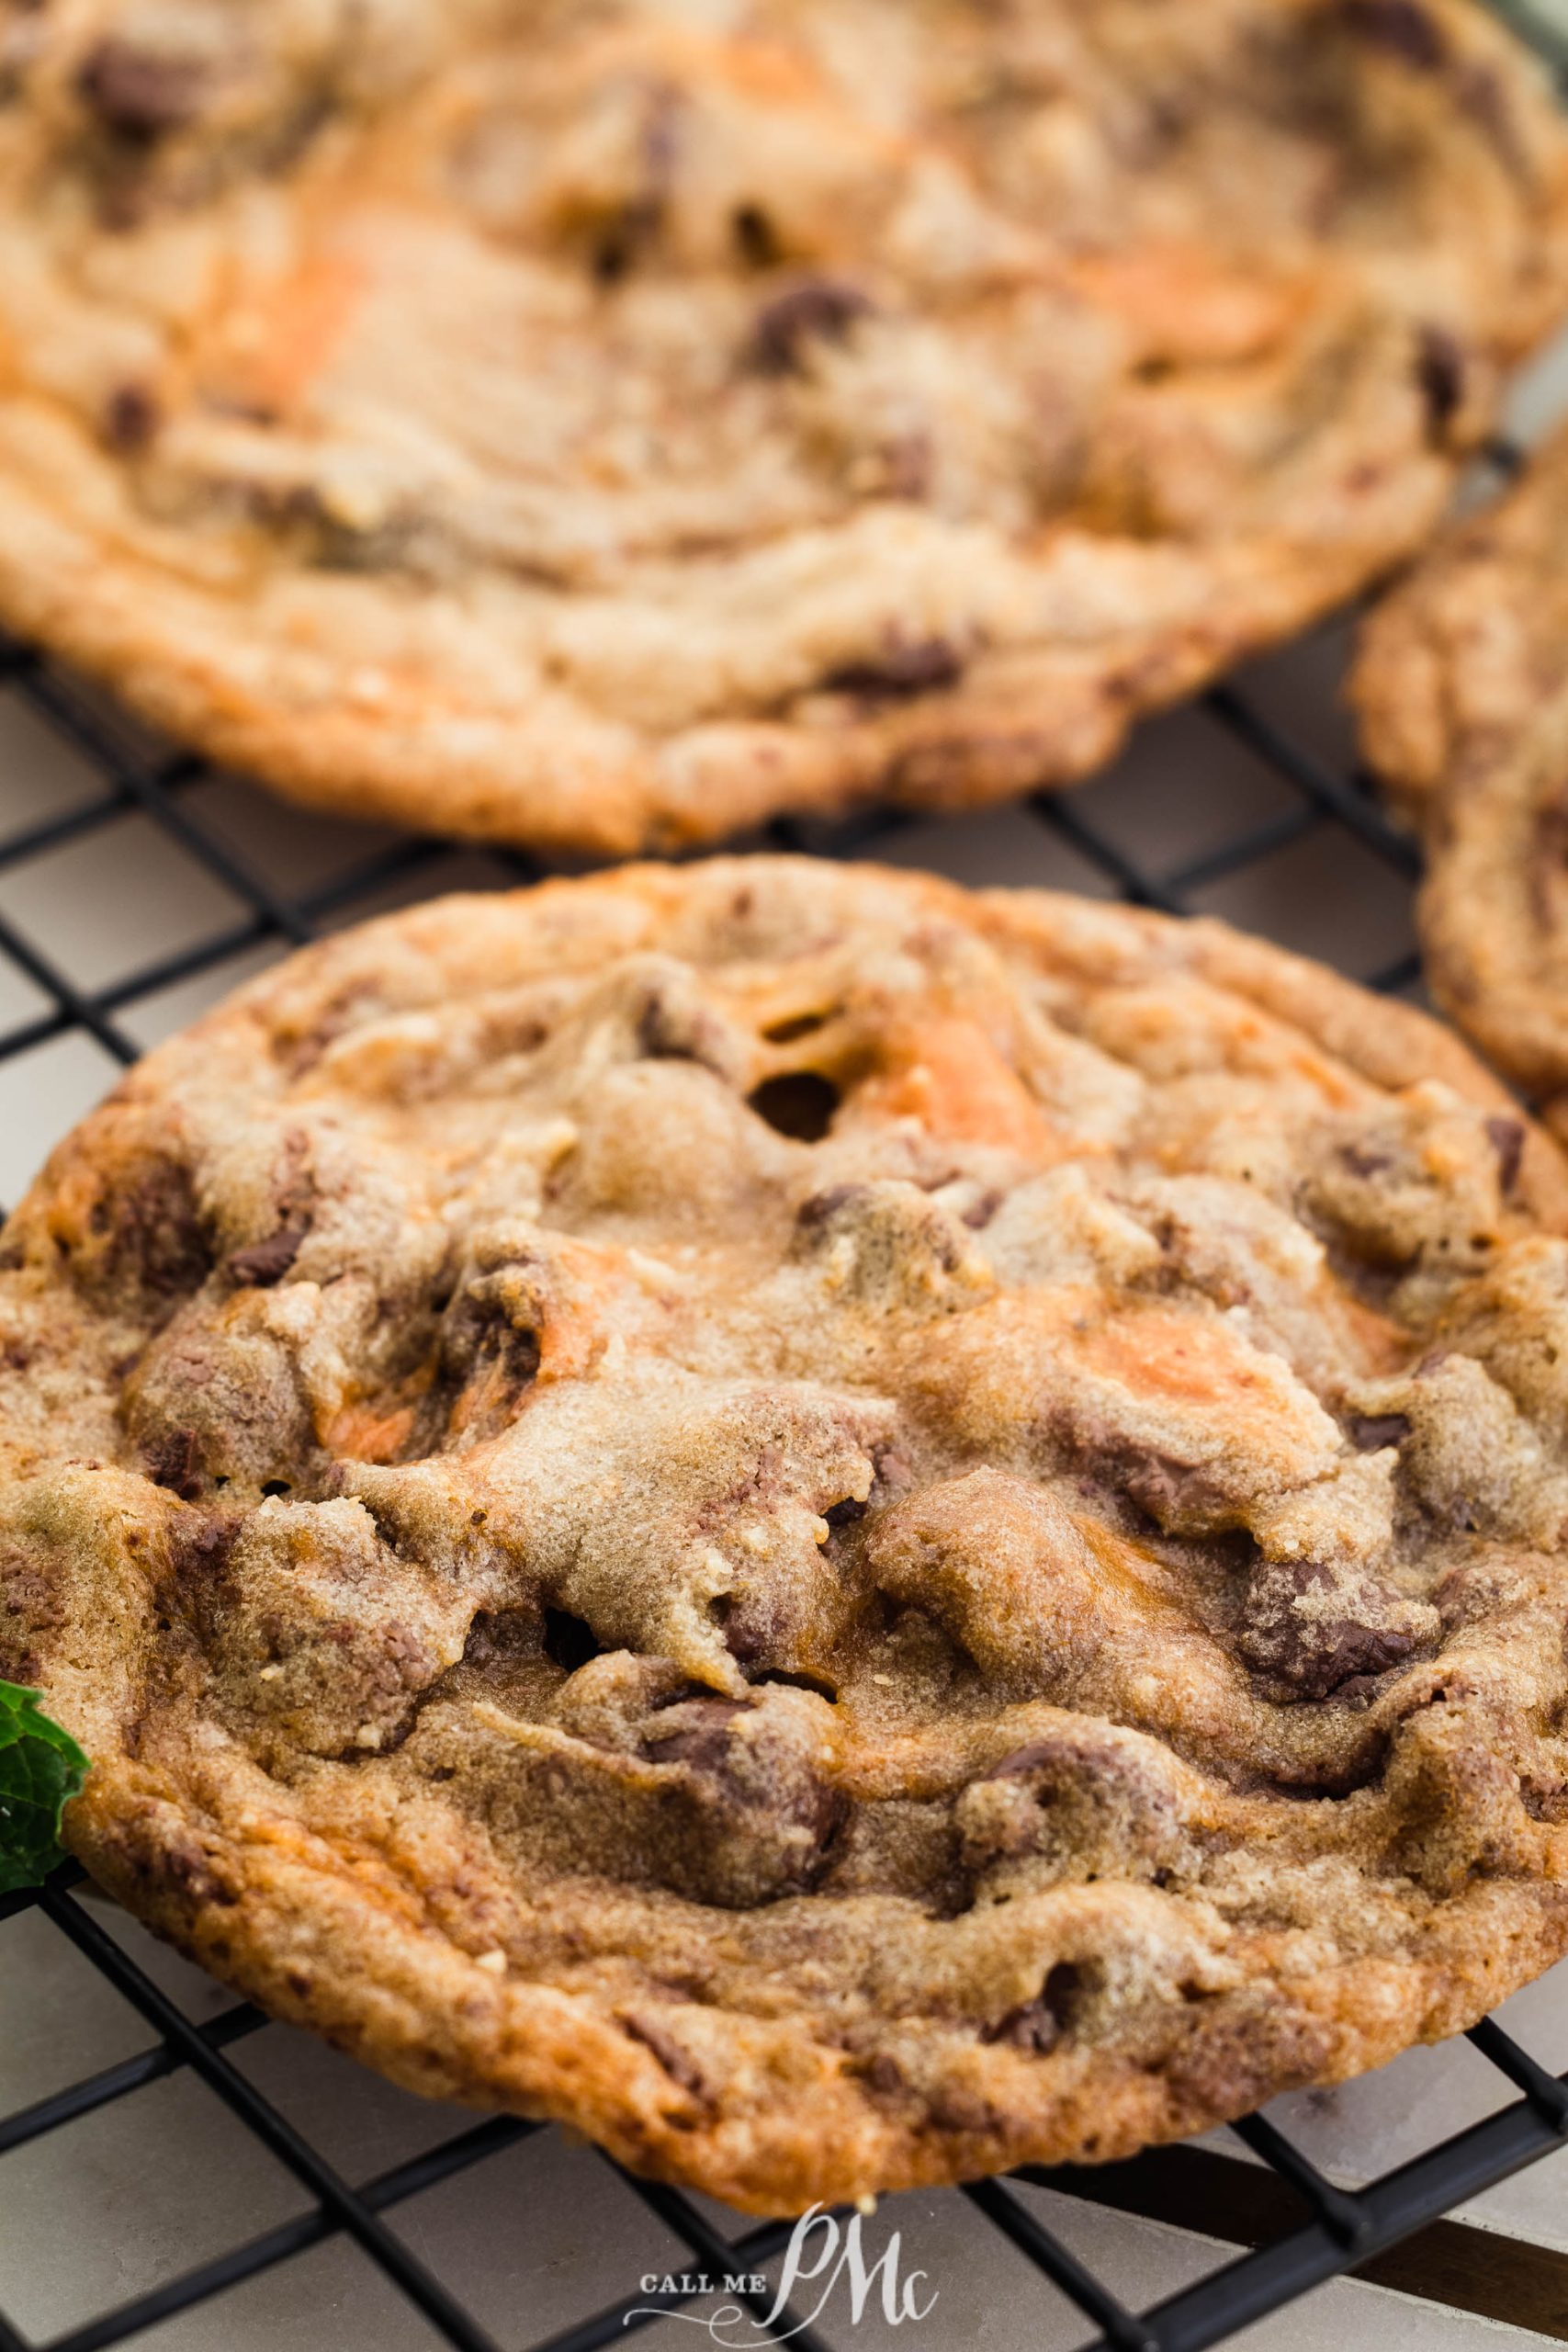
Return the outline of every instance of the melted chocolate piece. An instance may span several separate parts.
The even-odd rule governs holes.
[[[1450,48],[1444,29],[1417,0],[1342,0],[1340,15],[1348,30],[1369,45],[1382,49],[1424,73],[1437,73],[1449,61]]]
[[[828,674],[823,683],[829,690],[870,699],[901,700],[952,685],[963,676],[964,666],[962,657],[947,640],[939,638],[891,648],[874,659],[845,665]]]
[[[1400,1414],[1350,1416],[1347,1422],[1348,1432],[1359,1452],[1370,1453],[1402,1444],[1409,1437],[1412,1426],[1408,1417]]]
[[[691,2096],[706,2101],[708,2095],[705,2080],[694,2061],[666,2029],[641,2016],[623,2015],[620,2021],[628,2036],[649,2050],[673,2082]]]
[[[868,298],[854,288],[824,278],[812,278],[797,284],[765,305],[754,322],[753,362],[766,374],[784,375],[801,371],[807,347],[814,341],[842,342],[851,325],[873,309]]]
[[[203,64],[143,50],[130,40],[109,37],[97,43],[85,58],[76,76],[78,95],[105,130],[134,144],[150,144],[193,121],[200,112],[209,78]]]
[[[191,1502],[198,1498],[202,1490],[199,1433],[191,1428],[182,1428],[171,1431],[145,1450],[147,1474],[155,1484]]]
[[[1421,329],[1418,345],[1416,374],[1433,424],[1439,431],[1448,425],[1461,405],[1465,389],[1466,365],[1463,348],[1450,330],[1429,322]]]
[[[305,1236],[302,1227],[286,1223],[265,1239],[231,1253],[226,1261],[226,1272],[240,1285],[269,1287],[276,1283],[292,1267]]]
[[[1239,1647],[1253,1668],[1305,1700],[1324,1700],[1352,1679],[1377,1676],[1408,1661],[1417,1646],[1413,1635],[1393,1623],[1374,1621],[1393,1596],[1373,1580],[1342,1579],[1320,1562],[1302,1561],[1262,1565],[1256,1572],[1244,1611]],[[1296,1601],[1338,1586],[1344,1612],[1300,1610]]]
[[[1505,1199],[1511,1198],[1515,1191],[1522,1162],[1526,1140],[1526,1130],[1522,1121],[1503,1114],[1486,1119],[1485,1131],[1498,1157],[1500,1188]]]

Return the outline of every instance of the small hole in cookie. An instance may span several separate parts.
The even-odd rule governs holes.
[[[836,1704],[839,1697],[838,1688],[826,1678],[807,1672],[779,1669],[766,1669],[750,1678],[754,1685],[775,1684],[808,1691]]]
[[[785,1017],[767,1025],[761,1033],[766,1041],[778,1044],[794,1042],[822,1028],[830,1016],[828,1012],[814,1012]]]
[[[286,1496],[291,1491],[290,1482],[275,1478],[264,1482],[260,1490],[264,1498],[275,1498]]]
[[[774,266],[783,259],[782,248],[773,222],[764,209],[755,203],[746,202],[737,207],[731,216],[731,227],[736,247],[742,260],[750,266],[760,269]]]
[[[545,1614],[543,1646],[547,1657],[567,1673],[574,1673],[603,1653],[603,1646],[586,1622],[568,1612],[547,1608]]]
[[[813,1070],[784,1073],[761,1082],[747,1099],[752,1111],[780,1135],[807,1143],[819,1142],[828,1135],[840,1099],[838,1089],[829,1080]]]

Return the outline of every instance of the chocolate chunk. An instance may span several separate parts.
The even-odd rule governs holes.
[[[524,1609],[478,1611],[468,1628],[461,1658],[465,1666],[488,1668],[513,1663],[527,1663],[539,1634],[538,1621],[531,1611]],[[551,1647],[548,1620],[555,1612],[547,1611],[544,1644],[547,1655],[556,1656]],[[598,1646],[590,1637],[589,1657],[597,1654]],[[580,1621],[567,1620],[573,1626]]]
[[[694,2060],[663,2027],[637,2015],[622,2015],[620,2021],[628,2036],[649,2050],[673,2082],[694,2098],[705,2101],[710,2098],[705,2081]]]
[[[765,1604],[765,1593],[756,1592],[745,1599],[732,1592],[716,1596],[711,1605],[712,1620],[720,1630],[728,1653],[742,1668],[753,1666],[768,1653],[776,1629]]]
[[[946,639],[932,639],[893,647],[874,659],[844,665],[827,675],[822,684],[829,690],[871,699],[900,700],[954,684],[964,673],[964,662]]]
[[[93,1232],[105,1239],[104,1270],[109,1278],[135,1281],[155,1299],[172,1301],[198,1288],[212,1268],[212,1256],[203,1226],[190,1170],[178,1162],[163,1159],[147,1161],[119,1190],[105,1193],[95,1204],[89,1219]]]
[[[870,1188],[865,1185],[844,1183],[825,1188],[809,1195],[801,1204],[796,1213],[796,1224],[808,1234],[828,1225],[841,1208],[856,1198],[868,1195]]]
[[[1099,1465],[1111,1487],[1141,1510],[1156,1526],[1164,1528],[1195,1514],[1204,1514],[1223,1498],[1223,1490],[1204,1465],[1183,1464],[1156,1451],[1140,1451],[1126,1445],[1117,1446],[1109,1437],[1102,1445],[1091,1450],[1099,1454]]]
[[[1395,1158],[1389,1150],[1374,1146],[1351,1143],[1340,1147],[1338,1157],[1345,1168],[1354,1176],[1368,1181],[1388,1174],[1395,1166]]]
[[[1348,1418],[1347,1428],[1353,1443],[1359,1452],[1369,1453],[1400,1445],[1409,1437],[1412,1426],[1408,1417],[1399,1414],[1382,1415],[1353,1415]]]
[[[748,1702],[714,1696],[679,1701],[682,1720],[680,1728],[669,1733],[658,1735],[645,1742],[646,1751],[652,1760],[663,1763],[682,1762],[705,1771],[722,1771],[729,1760],[728,1727],[735,1718],[750,1712]]]
[[[731,228],[738,254],[749,266],[759,270],[776,266],[783,258],[783,250],[773,223],[764,208],[753,202],[745,202],[737,207],[731,214]]]
[[[662,222],[664,208],[661,199],[645,195],[625,204],[600,234],[593,247],[592,265],[594,278],[604,287],[615,286],[626,277],[656,240]]]
[[[123,140],[147,145],[191,122],[200,111],[209,78],[202,63],[141,50],[129,40],[110,37],[99,41],[85,58],[77,74],[77,93],[103,127]]]
[[[1526,1128],[1520,1120],[1504,1114],[1486,1119],[1485,1131],[1498,1158],[1500,1188],[1505,1198],[1512,1198],[1520,1170],[1526,1140]]]
[[[690,1061],[725,1077],[729,1065],[728,1040],[725,1025],[711,1009],[683,990],[672,991],[657,983],[650,988],[637,1015],[636,1034],[638,1049],[647,1058]]]
[[[1391,1619],[1395,1596],[1375,1580],[1341,1578],[1322,1563],[1269,1563],[1257,1569],[1244,1611],[1238,1644],[1244,1657],[1256,1670],[1303,1700],[1324,1700],[1352,1679],[1378,1676],[1407,1662],[1417,1648],[1415,1636]],[[1344,1609],[1299,1605],[1314,1596],[1334,1592]]]
[[[24,1621],[31,1633],[52,1630],[65,1622],[65,1613],[60,1599],[45,1577],[21,1558],[12,1566],[0,1567],[0,1607],[6,1615]]]
[[[159,1849],[160,1873],[190,1907],[197,1909],[215,1905],[232,1905],[240,1898],[225,1879],[219,1875],[215,1854],[193,1835],[179,1833],[164,1838]]]
[[[133,383],[121,386],[111,396],[104,419],[103,436],[107,446],[115,453],[128,457],[141,454],[148,448],[155,437],[162,418],[155,396],[143,387]]]
[[[866,1502],[851,1497],[829,1507],[823,1515],[829,1526],[835,1529],[854,1523],[864,1516],[867,1509]]]
[[[1436,73],[1447,62],[1450,52],[1448,39],[1442,28],[1417,0],[1341,0],[1340,18],[1356,38],[1401,59],[1422,72]]]
[[[1466,368],[1464,351],[1451,331],[1429,322],[1420,329],[1416,373],[1434,426],[1445,428],[1459,409],[1464,395]]]
[[[932,2122],[942,2129],[966,2133],[993,2133],[1002,2127],[1003,2120],[989,2102],[962,2086],[949,2085],[938,2088],[931,2098],[931,2113]]]
[[[174,1430],[144,1450],[148,1476],[155,1485],[169,1490],[189,1502],[197,1498],[202,1491],[199,1433],[191,1428]]]
[[[266,1288],[276,1283],[292,1267],[305,1236],[300,1226],[285,1223],[265,1239],[230,1254],[225,1270],[238,1284]]]
[[[537,1375],[542,1357],[541,1329],[547,1309],[541,1267],[524,1254],[487,1273],[471,1275],[453,1298],[444,1321],[440,1347],[440,1374],[431,1399],[439,1427],[474,1438],[494,1434],[512,1421]]]
[[[1502,80],[1491,66],[1474,60],[1461,64],[1452,76],[1452,88],[1461,111],[1482,131],[1506,167],[1521,180],[1529,177],[1529,160],[1515,121]]]
[[[1000,2042],[1043,2054],[1052,2050],[1060,2039],[1060,2028],[1042,1997],[1016,2008],[986,2032],[984,2039],[991,2042]]]
[[[660,1726],[642,1736],[643,1751],[653,1763],[682,1768],[686,1783],[671,1793],[684,1821],[681,1884],[698,1899],[739,1908],[810,1888],[819,1878],[849,1809],[840,1789],[823,1777],[818,1756],[820,1735],[791,1713],[775,1713],[771,1692],[752,1705],[710,1694],[678,1701],[661,1711]],[[744,1737],[735,1736],[739,1718],[752,1717]]]
[[[1088,1726],[1052,1733],[1005,1756],[964,1792],[954,1812],[964,1867],[973,1875],[1030,1857],[1032,1869],[1048,1861],[1057,1878],[1147,1879],[1181,1862],[1187,1850],[1181,1814],[1174,1791],[1144,1746],[1111,1728]]]
[[[178,1515],[170,1525],[168,1539],[171,1560],[176,1579],[187,1582],[199,1593],[214,1586],[221,1576],[243,1522],[240,1514],[224,1512],[208,1518],[192,1513]]]
[[[1568,864],[1568,801],[1561,791],[1537,808],[1530,827],[1532,837],[1525,862],[1528,890],[1532,917],[1539,931],[1553,935],[1556,928],[1556,899],[1559,877]]]
[[[753,363],[766,373],[779,376],[800,371],[807,346],[814,341],[842,342],[851,324],[869,312],[873,306],[864,295],[852,287],[822,277],[802,281],[765,304],[754,323]]]

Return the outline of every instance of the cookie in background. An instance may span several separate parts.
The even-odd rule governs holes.
[[[0,615],[11,628],[112,684],[173,735],[311,802],[435,831],[599,853],[710,841],[783,810],[833,810],[863,797],[921,808],[967,806],[1080,777],[1113,754],[1131,723],[1348,597],[1421,542],[1496,404],[1500,374],[1568,301],[1568,137],[1537,62],[1472,0],[1229,0],[1150,9],[1131,0],[1046,0],[1012,13],[932,0],[777,0],[740,12],[570,0],[520,13],[488,0],[45,3],[0,6]]]

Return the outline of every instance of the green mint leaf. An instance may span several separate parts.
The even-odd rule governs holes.
[[[61,1859],[58,1832],[62,1807],[82,1788],[89,1761],[73,1739],[39,1710],[38,1691],[0,1681],[0,1895],[39,1884]]]

